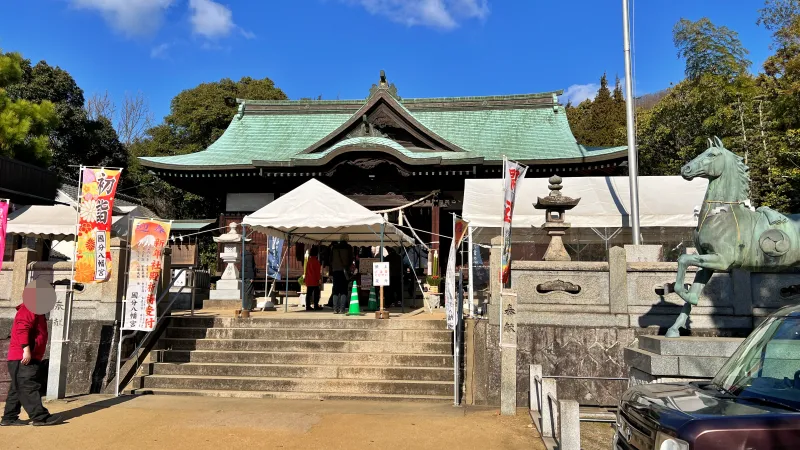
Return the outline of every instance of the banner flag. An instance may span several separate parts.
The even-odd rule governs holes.
[[[5,250],[7,223],[9,204],[9,200],[0,200],[0,270],[2,267],[3,257]]]
[[[156,288],[162,269],[162,253],[168,239],[171,226],[171,222],[137,218],[133,221],[130,252],[130,259],[126,297],[126,305],[123,329],[128,330],[153,331],[157,321]]]
[[[524,179],[527,167],[506,159],[504,161],[504,201],[502,245],[500,281],[504,284],[508,283],[510,277],[511,253],[512,219],[515,200],[515,196],[519,183]]]
[[[79,188],[79,212],[75,270],[74,281],[80,283],[97,283],[109,281],[111,272],[110,230],[112,223],[113,206],[115,194],[120,179],[121,169],[89,168],[82,168],[82,182]]]
[[[460,219],[456,219],[454,232],[455,244],[456,247],[460,247],[461,243],[462,243],[467,231],[468,223],[466,220]]]

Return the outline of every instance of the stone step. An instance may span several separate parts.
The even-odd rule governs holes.
[[[193,339],[163,338],[158,342],[163,350],[219,350],[244,351],[315,352],[364,353],[391,353],[452,355],[452,342],[400,342],[378,341],[326,341],[304,340],[253,340],[231,339]]]
[[[667,338],[663,336],[639,336],[639,349],[655,354],[666,356],[688,356],[729,358],[744,340],[743,338],[701,337],[684,336],[679,338]]]
[[[278,378],[323,379],[394,380],[423,381],[436,381],[440,382],[453,381],[453,368],[398,367],[374,367],[366,366],[352,367],[328,365],[252,365],[217,363],[188,363],[184,364],[168,363],[157,363],[150,366],[149,374],[156,375],[207,376],[224,377],[234,376],[239,377]]]
[[[209,299],[205,299],[202,304],[202,310],[215,309],[219,309],[232,310],[241,309],[242,304],[241,300],[229,300]]]
[[[297,399],[314,400],[363,400],[386,401],[422,402],[453,402],[453,396],[420,395],[376,394],[349,394],[327,393],[295,392],[236,391],[181,389],[151,388],[131,390],[132,394],[144,394],[167,395],[243,398]]]
[[[170,327],[167,331],[167,337],[172,338],[201,339],[236,339],[259,340],[321,340],[344,341],[381,341],[404,342],[450,342],[452,338],[452,333],[448,331],[432,330],[400,330],[344,329],[308,329],[286,328],[208,328]]]
[[[413,330],[437,330],[448,331],[445,320],[401,319],[379,320],[365,316],[360,318],[326,319],[320,318],[316,319],[288,318],[253,318],[243,319],[211,317],[170,317],[170,327],[213,328],[264,328],[321,329],[325,330],[330,329]]]
[[[453,394],[453,381],[442,382],[428,381],[382,380],[329,379],[330,380],[231,376],[223,377],[213,376],[154,375],[148,375],[142,379],[143,386],[139,389],[182,389],[205,390],[250,391],[317,393],[326,394],[350,394],[371,395],[378,394],[409,395],[413,396],[424,395],[444,396]]]
[[[401,354],[377,353],[345,353],[285,352],[253,351],[173,350],[162,352],[159,360],[164,362],[181,363],[214,363],[259,364],[338,365],[355,367],[360,366],[407,367],[436,367],[440,368],[453,367],[453,356],[447,355]]]

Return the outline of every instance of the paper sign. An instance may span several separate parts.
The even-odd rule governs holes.
[[[390,286],[390,281],[389,262],[374,262],[373,265],[373,286]]]

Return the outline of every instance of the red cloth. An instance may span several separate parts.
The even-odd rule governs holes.
[[[44,356],[48,339],[47,320],[44,315],[37,315],[32,312],[22,304],[17,307],[17,312],[12,327],[8,355],[8,361],[21,361],[23,358],[23,345],[29,345],[31,348],[31,358],[41,362]]]
[[[306,266],[306,272],[304,280],[305,285],[313,287],[315,286],[319,286],[321,279],[321,266],[319,261],[317,257],[312,256],[308,258]]]

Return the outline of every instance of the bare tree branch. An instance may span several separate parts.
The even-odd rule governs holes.
[[[147,99],[141,91],[134,94],[126,92],[119,115],[117,130],[120,140],[125,146],[129,146],[143,137],[146,130],[151,127],[153,120],[153,115],[150,110],[149,103]]]
[[[97,120],[101,117],[104,117],[113,122],[115,111],[115,106],[112,99],[111,99],[107,90],[103,94],[95,93],[89,98],[86,101],[85,108],[90,119],[93,120]]]

